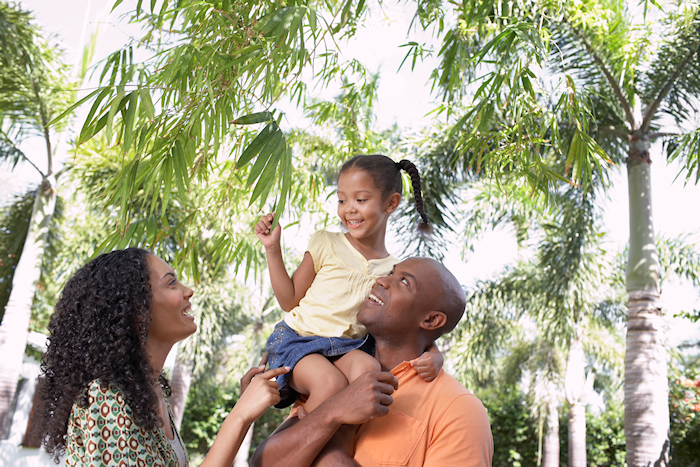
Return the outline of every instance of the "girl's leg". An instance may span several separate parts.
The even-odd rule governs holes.
[[[350,383],[362,374],[371,371],[381,371],[381,367],[379,363],[375,358],[363,351],[359,350],[354,350],[340,357],[334,364],[342,373]]]
[[[309,394],[308,399],[304,406],[306,411],[310,412],[327,399],[344,389],[348,385],[348,381],[341,371],[332,364],[327,358],[320,354],[310,354],[301,359],[295,366],[292,372],[289,383],[291,387],[301,394]]]

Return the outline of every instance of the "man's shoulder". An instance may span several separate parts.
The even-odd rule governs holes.
[[[471,392],[453,377],[441,369],[438,377],[433,382],[439,391],[446,394],[451,394],[457,397],[465,395],[473,396],[473,393]]]
[[[466,388],[458,381],[453,377],[441,370],[439,376],[429,385],[433,385],[431,392],[431,398],[437,403],[438,407],[434,407],[443,415],[449,418],[450,414],[462,414],[469,413],[480,418],[484,416],[488,419],[486,410],[479,398]]]

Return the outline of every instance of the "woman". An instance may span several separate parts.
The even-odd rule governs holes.
[[[170,386],[162,371],[165,360],[173,345],[194,333],[197,327],[190,313],[193,291],[179,282],[173,269],[161,259],[141,249],[130,248],[101,255],[76,272],[66,285],[49,324],[50,342],[42,364],[45,383],[39,397],[45,420],[44,447],[57,460],[65,452],[67,465],[134,465],[187,467],[188,460],[183,443],[172,421],[172,415],[165,398],[170,395]],[[250,370],[241,381],[241,398],[226,418],[202,466],[230,466],[250,424],[264,413],[268,407],[280,401],[276,383],[269,380],[290,370],[284,368],[265,372],[262,366]]]

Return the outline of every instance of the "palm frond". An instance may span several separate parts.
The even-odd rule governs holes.
[[[659,257],[660,273],[660,278],[661,284],[670,277],[674,276],[688,281],[696,287],[700,287],[700,250],[695,243],[690,243],[688,235],[674,238],[659,238],[657,241],[657,249]]]
[[[562,13],[554,18],[550,23],[553,46],[550,64],[551,71],[572,75],[580,87],[596,92],[608,101],[610,109],[618,121],[627,122],[631,127],[635,125],[632,111],[635,88],[635,70],[641,59],[638,52],[646,38],[636,32],[625,2],[615,1],[607,3],[604,11],[597,2],[593,2],[562,8]]]
[[[31,215],[36,193],[36,188],[18,197],[10,204],[0,209],[0,311],[0,322],[10,295],[15,268],[19,260],[27,234]]]
[[[655,116],[657,110],[672,116],[679,124],[690,117],[691,111],[698,112],[698,98],[700,91],[700,13],[700,7],[695,6],[692,10],[669,15],[666,21],[665,33],[658,51],[641,79],[640,94],[643,102],[647,107],[644,112],[644,123],[647,127]]]
[[[685,171],[686,182],[693,181],[696,185],[700,180],[700,128],[679,136],[667,138],[664,143],[668,156],[668,162],[678,160],[682,166],[681,173]]]

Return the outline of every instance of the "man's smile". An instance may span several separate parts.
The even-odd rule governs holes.
[[[370,293],[368,299],[379,304],[380,305],[384,305],[384,301],[382,300],[373,293]]]

